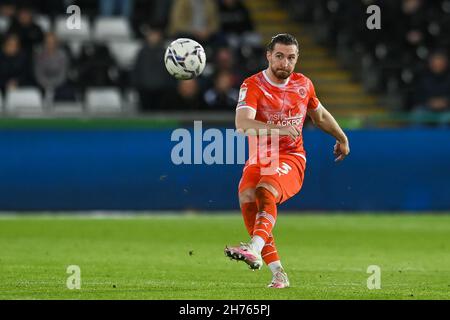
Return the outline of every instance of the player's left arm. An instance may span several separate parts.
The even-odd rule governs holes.
[[[331,135],[336,139],[336,143],[334,147],[334,154],[336,157],[335,161],[343,161],[350,152],[349,142],[347,137],[335,119],[328,110],[320,104],[314,109],[308,109],[308,115],[316,126],[325,132]]]

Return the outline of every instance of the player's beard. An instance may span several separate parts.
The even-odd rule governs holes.
[[[273,74],[279,79],[281,80],[285,80],[290,77],[290,76],[292,73],[292,71],[288,71],[284,69],[276,69],[272,67],[271,69]]]

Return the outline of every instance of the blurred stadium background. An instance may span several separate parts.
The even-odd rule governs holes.
[[[309,167],[303,192],[286,206],[290,210],[448,210],[450,206],[450,130],[450,70],[448,65],[450,20],[450,1],[399,0],[395,1],[248,1],[225,0],[215,1],[149,0],[7,1],[0,2],[0,27],[3,43],[0,55],[0,144],[0,210],[206,210],[237,210],[236,187],[242,167],[238,165],[217,165],[175,166],[170,161],[170,152],[175,143],[170,141],[171,130],[181,127],[191,128],[194,120],[203,120],[203,127],[233,128],[234,111],[239,87],[243,79],[265,67],[264,47],[272,35],[287,31],[297,37],[301,45],[298,69],[312,79],[321,102],[333,113],[350,136],[353,153],[346,163],[336,167],[331,160],[331,139],[306,124],[305,135]],[[208,64],[204,74],[197,79],[177,82],[168,76],[162,60],[166,45],[176,37],[192,37],[203,44],[207,52]],[[382,29],[368,30],[366,9],[371,3],[381,7]],[[68,30],[66,8],[73,3],[81,8],[82,22],[80,30]],[[210,181],[217,181],[213,189]]]
[[[347,1],[329,0],[42,0],[36,1],[0,0],[0,89],[0,299],[42,298],[261,299],[448,299],[450,263],[448,252],[450,197],[450,72],[448,64],[450,45],[450,1],[400,0]],[[203,120],[203,128],[234,129],[234,111],[241,81],[266,66],[264,46],[273,34],[291,32],[301,42],[298,70],[312,79],[321,102],[332,112],[349,136],[352,153],[342,164],[334,164],[332,154],[333,140],[307,122],[303,133],[309,162],[302,192],[282,206],[277,224],[277,242],[294,288],[277,294],[263,290],[270,271],[262,270],[265,276],[236,272],[236,266],[224,262],[221,250],[226,243],[242,240],[246,235],[238,210],[237,187],[243,165],[174,165],[171,161],[171,133],[178,128],[192,129],[194,120]],[[208,64],[202,76],[195,80],[178,82],[168,76],[162,59],[167,43],[180,36],[197,39],[207,50]],[[67,291],[65,268],[72,263],[82,266],[83,292]],[[383,290],[368,291],[366,268],[371,264],[382,266]],[[381,6],[381,30],[366,29],[366,7],[372,4]],[[68,30],[66,8],[74,3],[82,9],[81,30]],[[115,211],[139,214],[118,219],[108,214],[99,222],[95,213]],[[32,214],[44,212],[58,213],[49,218]],[[169,215],[182,212],[201,213],[196,215]],[[86,212],[86,215],[65,215],[69,212]],[[287,211],[306,215],[284,215]]]

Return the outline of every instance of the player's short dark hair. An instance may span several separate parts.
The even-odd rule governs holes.
[[[286,33],[281,33],[283,34],[278,34],[273,37],[272,38],[270,42],[266,47],[267,51],[273,51],[276,44],[279,43],[285,45],[296,45],[298,50],[299,50],[299,44],[296,38],[290,34]]]

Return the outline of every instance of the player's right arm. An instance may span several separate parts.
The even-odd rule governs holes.
[[[258,88],[245,82],[241,87],[238,104],[236,111],[235,122],[236,128],[238,132],[248,135],[272,135],[272,130],[276,130],[275,134],[282,136],[285,135],[289,136],[295,140],[300,136],[301,132],[294,126],[283,127],[272,124],[268,124],[264,122],[256,120],[256,116],[258,104],[258,96],[260,93]]]
[[[283,127],[271,124],[267,124],[261,121],[255,120],[256,111],[249,108],[241,108],[236,111],[235,123],[237,131],[244,134],[253,136],[256,135],[270,135],[272,132],[272,130],[276,130],[277,134],[281,136],[288,135],[293,139],[297,139],[301,132],[294,126]]]

